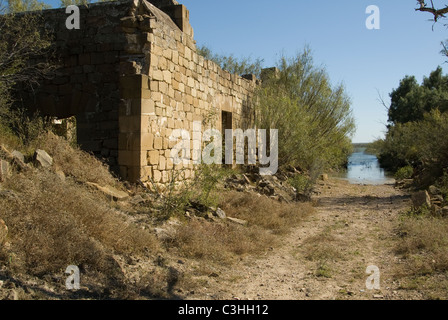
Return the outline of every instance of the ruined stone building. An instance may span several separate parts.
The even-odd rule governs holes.
[[[244,127],[250,113],[249,100],[257,81],[253,76],[240,77],[224,71],[216,64],[198,55],[187,8],[173,0],[132,0],[126,1],[99,3],[80,8],[80,29],[67,30],[66,25],[67,14],[63,8],[43,11],[46,27],[54,30],[54,38],[57,54],[60,58],[61,66],[56,77],[45,81],[31,97],[30,104],[45,114],[62,118],[77,116],[77,139],[82,148],[106,159],[111,168],[123,178],[132,181],[147,181],[151,178],[156,182],[167,182],[174,165],[170,159],[170,150],[176,142],[170,141],[169,137],[174,129],[193,130],[193,121],[200,121],[219,130]],[[193,164],[184,167],[185,177],[191,176],[193,168]]]

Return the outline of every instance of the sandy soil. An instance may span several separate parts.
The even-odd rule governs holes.
[[[399,212],[410,206],[410,198],[405,192],[395,189],[393,185],[382,185],[374,186],[352,185],[345,181],[332,179],[319,185],[317,194],[314,198],[316,205],[316,213],[308,218],[283,239],[282,245],[267,251],[264,256],[255,258],[244,258],[230,269],[222,268],[202,281],[204,286],[186,295],[186,299],[297,300],[310,299],[314,300],[353,299],[420,299],[419,292],[399,290],[400,284],[392,279],[393,269],[400,261],[393,251],[393,245],[397,238],[394,231],[399,220]],[[377,266],[380,271],[380,290],[369,290],[366,285],[366,281],[369,276],[366,272],[367,266]]]

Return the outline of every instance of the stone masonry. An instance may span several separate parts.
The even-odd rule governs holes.
[[[68,30],[64,24],[68,16],[63,8],[44,11],[45,26],[53,30],[55,49],[61,65],[57,76],[42,83],[38,90],[32,94],[24,94],[24,100],[45,114],[62,118],[76,116],[78,142],[82,148],[106,159],[111,168],[125,180],[147,182],[151,179],[157,183],[167,183],[174,171],[181,169],[187,179],[194,174],[193,164],[174,166],[170,158],[171,149],[177,142],[168,140],[174,129],[187,129],[193,138],[193,121],[202,122],[202,129],[247,128],[251,120],[250,98],[257,83],[254,76],[241,77],[227,72],[211,61],[207,61],[197,53],[193,30],[189,22],[189,12],[186,7],[173,0],[132,0],[126,1],[100,3],[80,8],[81,25],[79,30]]]

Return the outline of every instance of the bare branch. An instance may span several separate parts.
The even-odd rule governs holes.
[[[432,0],[431,1],[431,6],[427,5],[424,0],[419,0],[417,1],[420,6],[420,7],[415,9],[416,11],[427,12],[431,13],[434,17],[434,21],[437,22],[440,17],[445,18],[447,13],[448,13],[448,6],[444,6],[446,7],[441,9],[436,9]]]

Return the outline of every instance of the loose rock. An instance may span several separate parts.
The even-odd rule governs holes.
[[[4,220],[0,219],[0,245],[2,245],[6,242],[6,238],[8,233],[8,228],[5,223]]]
[[[95,188],[103,193],[107,196],[110,197],[111,200],[118,201],[124,200],[128,198],[129,196],[127,193],[116,189],[110,186],[106,186],[104,187],[99,185],[95,183],[87,182],[87,186],[88,185]]]
[[[53,162],[53,159],[46,151],[38,149],[35,153],[34,155],[34,159],[35,163],[38,167],[48,168],[52,166]]]
[[[226,214],[221,208],[217,208],[215,212],[215,214],[218,218],[222,219],[226,219],[227,218]]]
[[[244,220],[230,217],[227,217],[227,221],[228,220],[232,222],[240,225],[245,226],[249,223],[248,222]]]
[[[9,162],[6,161],[2,159],[0,161],[0,182],[4,182],[11,174]]]

